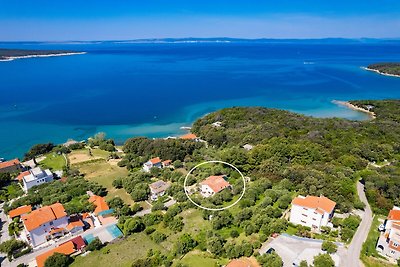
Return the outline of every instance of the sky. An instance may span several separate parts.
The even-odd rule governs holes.
[[[210,37],[259,38],[323,38],[332,37],[355,38],[400,38],[400,0],[394,0],[272,0],[139,0],[67,0],[0,0],[0,41],[60,41],[83,40],[126,40],[147,38]]]

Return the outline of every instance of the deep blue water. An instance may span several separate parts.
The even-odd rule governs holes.
[[[391,61],[400,61],[400,43],[384,44],[300,44],[234,43],[149,44],[118,44],[102,43],[95,44],[0,44],[4,48],[66,49],[89,52],[84,55],[42,58],[22,59],[0,63],[0,157],[9,158],[22,155],[33,144],[44,142],[63,143],[69,138],[81,140],[102,131],[120,143],[132,136],[141,135],[156,137],[181,134],[180,126],[189,125],[197,118],[207,113],[223,107],[236,106],[262,106],[280,108],[318,117],[342,117],[350,119],[365,119],[367,115],[331,104],[332,100],[400,98],[400,78],[387,77],[366,71],[360,68],[374,62]],[[310,61],[314,64],[303,64]]]

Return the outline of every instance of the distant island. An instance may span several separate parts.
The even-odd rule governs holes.
[[[392,63],[378,63],[372,64],[365,68],[367,70],[376,72],[380,74],[389,76],[400,77],[400,63],[396,63],[390,62]]]
[[[0,61],[9,61],[17,59],[25,58],[40,57],[63,56],[72,55],[84,54],[87,52],[82,52],[63,50],[34,50],[12,49],[0,49]]]

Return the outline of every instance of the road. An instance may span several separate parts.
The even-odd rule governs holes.
[[[348,248],[347,255],[347,262],[346,266],[357,267],[364,266],[360,260],[360,256],[362,245],[365,241],[368,235],[372,222],[373,218],[371,209],[367,200],[364,190],[364,185],[359,182],[357,184],[357,192],[360,199],[365,205],[365,211],[361,222],[353,238],[351,243]]]
[[[6,213],[5,215],[3,208],[4,204],[3,202],[0,206],[0,222],[1,228],[0,235],[1,233],[0,239],[0,243],[6,241],[10,239],[10,237],[8,231],[8,227],[9,223]]]

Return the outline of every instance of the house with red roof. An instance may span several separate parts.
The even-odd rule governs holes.
[[[322,226],[328,226],[329,221],[333,216],[336,203],[328,198],[323,196],[309,196],[305,197],[301,195],[293,199],[292,204],[290,216],[290,223],[298,224],[309,227],[314,230],[319,231]]]
[[[143,164],[143,170],[146,172],[150,172],[151,168],[161,168],[163,167],[161,159],[158,157],[157,157],[150,159],[150,160]]]
[[[63,235],[65,230],[65,228],[68,224],[68,217],[62,204],[56,203],[49,206],[45,206],[35,210],[27,214],[20,216],[24,226],[24,231],[21,236],[34,247],[44,243],[49,240],[56,236]]]
[[[215,194],[220,192],[223,190],[231,187],[230,183],[226,181],[226,176],[224,175],[221,175],[217,176],[212,176],[208,177],[205,181],[200,182],[200,192],[203,197],[209,197],[215,195]]]
[[[387,257],[393,258],[394,260],[400,259],[400,208],[395,206],[390,211],[387,218],[384,223],[380,236],[378,240],[376,248],[379,253]]]
[[[59,254],[69,255],[67,256],[74,254],[77,250],[74,243],[71,241],[69,241],[57,247],[49,250],[39,255],[35,258],[37,267],[44,267],[45,265],[46,260],[50,257],[55,253],[61,253]]]
[[[22,166],[20,161],[17,158],[9,161],[0,162],[0,173],[13,172],[19,172],[22,170]]]
[[[19,217],[25,214],[27,214],[32,211],[32,209],[31,205],[26,205],[19,207],[15,209],[9,211],[8,215],[10,219],[12,219],[16,217]]]
[[[200,141],[200,138],[196,136],[196,135],[192,133],[190,133],[180,136],[180,139],[185,140],[190,140],[198,142]]]

